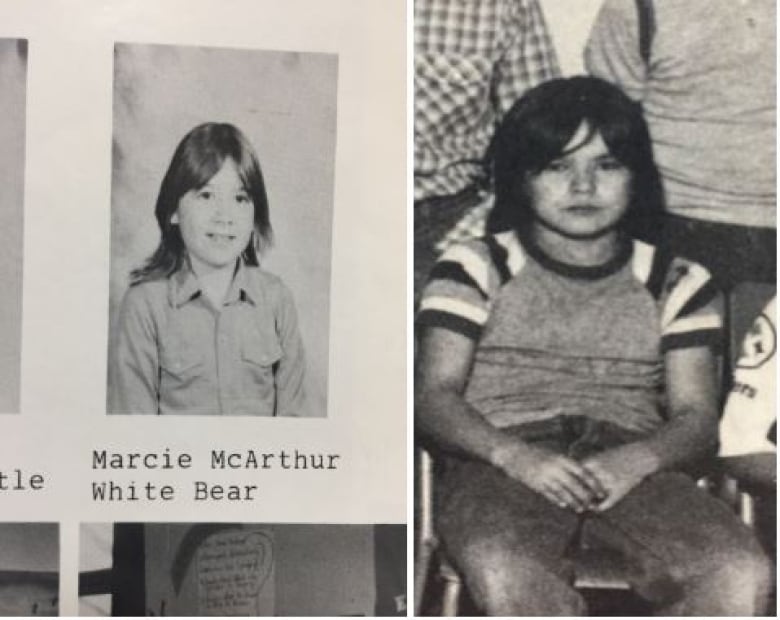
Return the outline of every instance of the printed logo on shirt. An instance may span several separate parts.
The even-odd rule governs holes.
[[[736,368],[751,369],[759,368],[774,356],[776,349],[776,334],[775,329],[771,321],[765,314],[760,314],[744,338],[741,352]]]

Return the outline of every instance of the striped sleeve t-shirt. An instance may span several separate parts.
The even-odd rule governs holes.
[[[496,426],[503,427],[561,415],[582,415],[608,421],[633,431],[650,432],[663,422],[663,353],[676,348],[721,345],[722,300],[705,268],[687,260],[671,257],[653,246],[634,240],[623,240],[615,259],[597,267],[579,267],[556,262],[528,240],[520,241],[514,232],[505,232],[449,248],[437,264],[424,291],[417,320],[418,329],[441,328],[456,332],[476,342],[473,366],[465,392],[466,399]]]

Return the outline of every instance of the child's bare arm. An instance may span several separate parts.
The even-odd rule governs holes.
[[[718,407],[715,357],[710,348],[700,347],[670,350],[665,357],[665,373],[669,410],[669,421],[646,439],[610,450],[586,459],[583,463],[609,489],[609,497],[599,505],[599,510],[605,510],[616,503],[645,477],[657,471],[686,463],[713,452],[717,444]]]
[[[538,492],[557,505],[579,511],[583,510],[606,493],[598,479],[580,464],[564,455],[529,445],[504,433],[487,422],[483,416],[466,402],[462,395],[470,372],[475,350],[474,341],[462,335],[442,328],[429,328],[421,340],[415,379],[415,406],[417,426],[445,447],[489,463]]]

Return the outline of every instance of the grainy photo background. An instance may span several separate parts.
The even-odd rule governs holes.
[[[25,151],[25,109],[28,41],[23,39],[0,39],[0,189],[0,245],[2,252],[0,263],[0,376],[0,413],[19,413],[22,294],[23,232]]]
[[[261,267],[279,276],[294,294],[307,361],[306,386],[309,416],[326,416],[334,168],[336,120],[337,55],[329,54],[118,43],[114,51],[114,116],[111,233],[110,320],[114,324],[130,270],[141,265],[156,248],[160,235],[153,211],[160,185],[177,144],[192,127],[207,121],[230,122],[244,132],[256,150],[266,183],[275,242],[261,258]],[[109,336],[109,350],[113,339],[113,328]]]

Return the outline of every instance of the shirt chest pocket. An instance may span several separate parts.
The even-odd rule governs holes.
[[[169,342],[164,345],[160,352],[160,373],[161,387],[185,387],[191,385],[204,375],[205,362],[202,354],[193,348],[178,342]]]
[[[274,335],[263,334],[258,331],[251,331],[243,340],[241,347],[241,368],[243,388],[246,396],[253,398],[265,399],[274,397],[275,392],[275,375],[283,355],[282,350]]]
[[[199,351],[186,341],[179,338],[171,338],[164,342],[160,350],[159,394],[161,412],[190,412],[206,408],[213,409],[213,384],[209,379],[208,365],[203,352]]]

